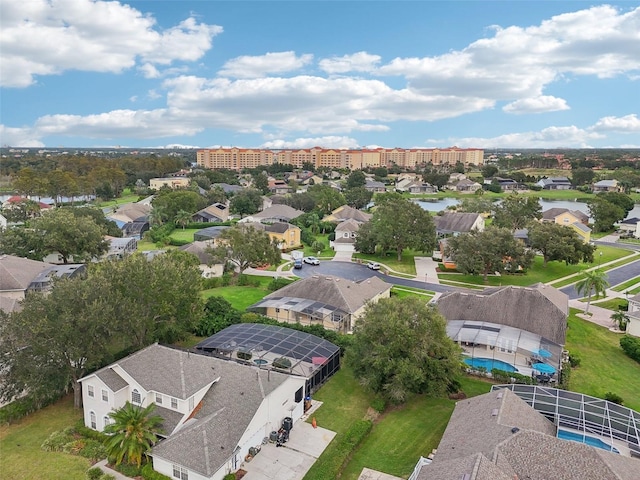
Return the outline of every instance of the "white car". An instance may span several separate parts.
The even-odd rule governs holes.
[[[380,264],[375,262],[368,262],[367,265],[369,269],[376,270],[380,270]]]
[[[309,257],[305,257],[303,260],[305,264],[306,263],[312,265],[319,265],[320,262],[319,261],[316,257],[310,256]]]

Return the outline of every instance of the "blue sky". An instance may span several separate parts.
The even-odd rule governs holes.
[[[123,3],[82,0],[0,0],[0,144],[13,146],[96,147],[228,146],[278,148],[439,147],[454,146],[476,148],[640,147],[640,3],[626,1],[604,4],[575,1],[254,1],[160,0]]]

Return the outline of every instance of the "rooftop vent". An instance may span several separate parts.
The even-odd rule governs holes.
[[[513,427],[511,430],[512,433],[514,434],[518,432],[519,432],[520,429],[517,427]]]
[[[497,409],[493,409],[491,413],[491,416],[497,416],[499,412],[499,410]]]
[[[501,392],[499,392],[496,397],[497,399],[501,399],[503,395],[503,393]]]

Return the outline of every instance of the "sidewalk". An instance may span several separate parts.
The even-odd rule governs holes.
[[[611,320],[611,316],[614,312],[610,310],[600,307],[591,303],[589,307],[589,315],[584,315],[584,313],[579,313],[578,316],[583,319],[601,326],[607,328],[613,327],[613,321]],[[586,308],[587,304],[576,299],[572,300],[569,300],[569,307],[577,309],[583,312]]]
[[[93,467],[97,467],[101,469],[104,473],[112,475],[116,480],[130,480],[130,477],[128,477],[112,469],[107,467],[107,460],[105,459],[101,461],[96,463]]]

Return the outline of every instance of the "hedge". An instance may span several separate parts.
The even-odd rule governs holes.
[[[624,335],[620,340],[620,345],[626,355],[638,362],[640,362],[640,338]]]

